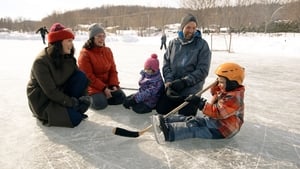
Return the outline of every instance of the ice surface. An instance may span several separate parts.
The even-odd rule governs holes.
[[[111,130],[115,127],[120,127],[131,130],[138,131],[150,125],[150,116],[156,112],[141,115],[135,113],[120,106],[110,106],[104,110],[98,111],[88,110],[89,118],[75,128],[45,127],[32,116],[27,104],[26,87],[32,62],[35,56],[44,46],[38,35],[28,35],[12,34],[0,36],[1,55],[0,70],[0,84],[1,88],[0,103],[0,168],[7,169],[43,169],[47,168],[60,169],[106,169],[196,169],[200,168],[227,169],[248,169],[252,168],[289,169],[300,168],[300,114],[299,109],[300,101],[300,34],[282,34],[270,35],[254,34],[234,35],[232,41],[232,53],[222,52],[213,52],[211,70],[206,82],[207,85],[215,79],[214,70],[221,63],[231,61],[237,62],[246,68],[245,123],[240,132],[234,138],[226,140],[215,140],[191,139],[169,143],[162,145],[156,144],[152,130],[137,138],[129,138],[113,135]],[[121,85],[125,87],[137,88],[137,81],[144,62],[153,52],[157,53],[162,64],[163,51],[159,50],[160,36],[141,38],[127,35],[126,38],[117,36],[108,37],[107,44],[113,51],[118,68]],[[77,37],[75,42],[77,56],[85,40],[85,36]],[[205,92],[204,97],[209,98],[209,94]],[[210,37],[205,35],[209,43]],[[127,95],[134,91],[126,91]]]

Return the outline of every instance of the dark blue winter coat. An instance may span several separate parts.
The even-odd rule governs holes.
[[[191,40],[185,41],[183,36],[183,32],[181,30],[178,34],[178,37],[174,39],[169,42],[169,46],[164,56],[163,67],[162,69],[165,82],[172,82],[173,80],[185,78],[188,86],[179,92],[180,96],[187,96],[196,93],[203,88],[204,81],[208,75],[211,62],[211,52],[207,43],[203,38],[202,40],[201,34],[198,29],[194,34],[193,38]]]

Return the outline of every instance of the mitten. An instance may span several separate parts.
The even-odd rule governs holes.
[[[123,105],[126,109],[131,109],[129,108],[136,104],[136,102],[134,98],[134,96],[130,96],[128,97],[124,100]]]
[[[177,92],[178,92],[185,88],[186,86],[186,81],[183,79],[179,79],[172,81],[170,85],[171,88]]]

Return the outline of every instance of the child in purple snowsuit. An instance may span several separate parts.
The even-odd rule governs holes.
[[[159,61],[156,54],[152,54],[150,58],[147,59],[144,65],[144,70],[140,71],[141,77],[139,81],[139,88],[138,92],[127,97],[124,101],[123,106],[128,109],[130,109],[130,108],[135,112],[141,114],[148,113],[152,111],[156,106],[158,99],[160,96],[164,87],[163,79],[162,78],[159,67]]]

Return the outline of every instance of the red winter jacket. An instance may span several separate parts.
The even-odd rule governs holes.
[[[245,90],[244,86],[242,86],[232,91],[224,93],[213,91],[212,92],[216,92],[217,94],[213,96],[216,97],[216,101],[213,103],[206,103],[202,112],[209,117],[215,119],[217,119],[219,124],[218,128],[222,135],[226,138],[230,137],[236,134],[240,129],[243,123],[244,111],[244,94]]]
[[[89,95],[95,94],[96,93],[103,92],[106,87],[115,86],[119,87],[118,73],[117,71],[112,52],[109,47],[96,47],[88,50],[84,48],[81,51],[78,60],[79,69],[83,71],[87,76],[90,81],[90,84],[88,90]]]

